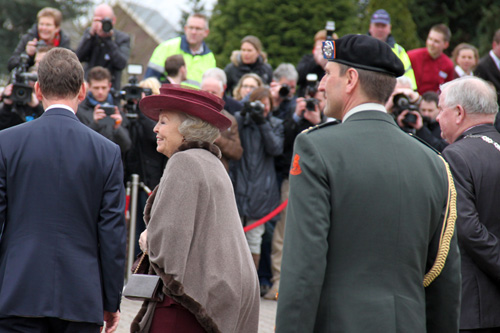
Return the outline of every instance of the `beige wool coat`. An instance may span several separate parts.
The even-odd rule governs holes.
[[[195,142],[182,146],[169,160],[159,185],[153,195],[149,198],[145,211],[148,234],[148,250],[153,273],[158,275],[163,279],[163,292],[192,312],[207,332],[228,332],[249,333],[258,331],[259,312],[260,300],[258,279],[241,224],[230,179],[222,163],[215,155],[220,155],[220,151],[215,145],[203,144],[201,150]],[[152,318],[155,302],[146,302],[131,326],[131,332],[147,332]]]

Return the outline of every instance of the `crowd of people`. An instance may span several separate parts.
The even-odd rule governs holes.
[[[387,332],[400,330],[403,322],[416,330],[442,332],[500,329],[495,296],[500,295],[498,249],[500,212],[488,203],[500,198],[500,172],[494,167],[500,152],[498,110],[500,83],[500,29],[493,36],[491,51],[481,58],[475,46],[460,42],[449,57],[445,54],[452,33],[444,23],[430,28],[425,47],[407,51],[391,34],[391,17],[384,8],[373,12],[367,34],[339,36],[324,29],[311,36],[312,50],[296,64],[282,63],[273,69],[259,36],[245,36],[226,64],[218,64],[205,39],[210,34],[208,17],[193,13],[186,21],[183,35],[160,43],[151,56],[143,80],[122,86],[122,70],[126,67],[131,49],[131,37],[115,28],[116,18],[110,5],[100,4],[94,10],[93,19],[73,53],[67,36],[61,29],[62,13],[53,7],[40,10],[35,24],[20,40],[7,65],[13,80],[3,89],[0,120],[0,328],[18,324],[16,317],[55,317],[71,322],[66,332],[76,330],[75,322],[90,322],[89,332],[103,323],[96,313],[80,316],[78,306],[65,311],[63,295],[54,301],[52,312],[37,303],[12,307],[19,286],[5,272],[30,267],[22,276],[39,266],[30,258],[16,264],[19,227],[11,227],[15,218],[26,222],[46,215],[40,203],[27,218],[11,189],[17,184],[28,193],[35,186],[60,189],[61,182],[71,183],[75,177],[94,181],[81,185],[92,199],[47,190],[44,197],[61,215],[56,224],[86,208],[82,216],[99,224],[98,231],[85,229],[86,237],[99,245],[82,252],[90,258],[82,269],[89,271],[103,270],[103,282],[93,282],[99,292],[88,297],[103,297],[105,305],[98,306],[111,333],[119,318],[119,283],[105,265],[124,271],[125,231],[115,226],[124,219],[121,199],[123,184],[135,173],[154,194],[140,193],[138,215],[137,230],[128,233],[137,239],[137,251],[149,254],[149,273],[162,277],[164,298],[159,303],[146,302],[132,326],[132,332],[160,332],[178,316],[188,331],[257,332],[259,295],[267,300],[278,300],[277,332],[327,332],[338,318],[339,331],[368,331],[375,326]],[[448,239],[446,265],[424,292],[419,284],[441,250],[441,236],[455,221],[448,218],[456,202],[456,233]],[[38,170],[49,175],[43,182],[33,174],[21,181],[8,167],[22,166],[18,172],[32,172],[32,167],[22,167],[38,154],[58,157]],[[83,124],[61,134],[47,115],[63,116],[70,108],[71,118]],[[288,208],[266,223],[242,232],[289,200]],[[29,138],[38,144],[27,150],[28,136],[14,146],[6,146],[29,129],[34,130]],[[81,149],[83,144],[60,137],[81,135],[91,148]],[[58,288],[47,274],[45,297]],[[28,247],[25,257],[51,255]],[[55,197],[73,202],[66,209],[54,204]],[[350,308],[371,314],[358,321]],[[426,311],[425,298],[435,301],[434,312]],[[58,149],[71,149],[79,157],[61,155]],[[108,140],[118,145],[119,165],[115,165],[116,149]],[[61,167],[53,164],[62,159],[73,161]],[[49,328],[68,324],[45,322]],[[14,149],[26,150],[26,154],[16,155]],[[13,293],[3,292],[11,282]],[[43,242],[34,234],[31,243]],[[442,152],[447,164],[437,156]],[[47,262],[55,270],[58,263]],[[56,134],[44,137],[49,130]]]

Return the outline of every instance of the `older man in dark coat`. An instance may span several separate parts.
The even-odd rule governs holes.
[[[454,202],[449,194],[454,192],[450,173],[444,161],[428,147],[401,131],[384,107],[396,83],[395,77],[404,74],[404,66],[387,44],[368,36],[348,35],[334,41],[325,42],[324,53],[329,59],[319,90],[325,92],[327,100],[326,115],[343,121],[340,125],[323,124],[296,137],[294,157],[290,175],[290,192],[285,233],[281,281],[278,302],[276,332],[457,332],[460,298],[460,260],[453,228],[454,220],[445,217],[448,210],[454,212]],[[438,276],[430,283],[429,275]],[[449,256],[438,254],[438,248]],[[436,263],[444,264],[441,271]],[[446,237],[440,237],[442,229]]]
[[[439,103],[441,111],[437,118],[442,130],[442,135],[450,144],[443,153],[451,168],[456,183],[458,216],[456,225],[462,265],[462,305],[460,325],[461,332],[500,332],[500,211],[499,207],[500,197],[500,134],[495,129],[493,124],[498,108],[495,91],[482,79],[471,77],[464,77],[441,86],[442,91]]]

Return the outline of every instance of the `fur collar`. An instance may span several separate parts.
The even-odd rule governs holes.
[[[220,160],[222,155],[220,149],[214,144],[208,142],[198,141],[184,141],[179,147],[176,152],[185,151],[185,150],[194,149],[203,149],[207,150],[213,154]]]

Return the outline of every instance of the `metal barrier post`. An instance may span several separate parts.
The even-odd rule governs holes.
[[[130,214],[129,233],[128,256],[127,264],[126,277],[127,281],[131,274],[131,270],[135,257],[135,235],[136,231],[137,209],[138,194],[139,182],[139,175],[135,174],[130,175],[132,179],[131,186]]]

